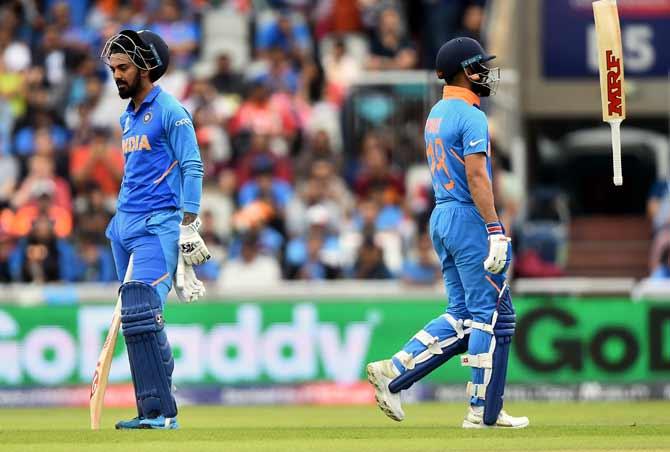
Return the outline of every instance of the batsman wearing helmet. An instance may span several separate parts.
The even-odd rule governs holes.
[[[174,277],[177,294],[184,301],[191,302],[204,294],[204,286],[196,278],[192,266],[203,263],[211,256],[198,232],[199,222],[198,215],[202,186],[203,168],[191,116],[175,98],[154,84],[165,72],[169,63],[169,50],[164,41],[153,32],[124,30],[106,41],[101,57],[111,70],[121,98],[130,100],[127,109],[121,114],[122,146],[125,162],[123,179],[117,203],[117,211],[107,228],[106,235],[110,239],[119,280],[123,280],[132,255],[132,273],[120,289],[121,301],[121,324],[127,348],[139,415],[131,420],[116,423],[118,430],[143,428],[170,429],[178,428],[176,404],[172,392],[173,357],[164,327],[163,308]]]
[[[377,403],[384,413],[394,420],[401,421],[404,417],[399,394],[452,357],[461,354],[461,364],[472,368],[472,380],[466,385],[470,404],[462,426],[466,428],[523,428],[529,424],[527,417],[512,417],[502,410],[509,351],[515,329],[515,314],[505,273],[511,259],[511,246],[495,210],[493,197],[490,145],[486,115],[479,109],[480,98],[494,94],[499,77],[499,69],[486,66],[495,56],[488,55],[477,41],[470,38],[463,37],[450,40],[441,47],[436,58],[436,75],[445,82],[442,99],[434,105],[426,122],[425,135],[427,162],[431,172],[436,204],[430,219],[430,233],[434,247],[439,257],[449,300],[446,313],[434,319],[414,335],[392,359],[370,363],[367,367],[368,379],[375,387]]]

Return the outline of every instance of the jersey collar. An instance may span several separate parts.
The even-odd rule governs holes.
[[[155,85],[144,98],[140,106],[144,104],[148,104],[152,102],[157,96],[161,91],[161,90],[160,86],[156,85]],[[132,112],[134,111],[134,106],[133,101],[130,101],[127,107],[127,111]]]
[[[471,105],[478,106],[480,105],[480,98],[475,93],[470,90],[466,88],[455,86],[444,86],[443,91],[443,100],[452,99],[460,99],[466,102]]]

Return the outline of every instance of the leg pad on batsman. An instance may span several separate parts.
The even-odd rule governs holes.
[[[422,329],[406,344],[404,348],[393,357],[393,363],[400,373],[389,385],[389,389],[393,394],[409,388],[416,382],[420,380],[454,356],[463,353],[467,350],[470,328],[464,329],[464,320],[457,320],[447,313],[433,320]]]
[[[154,418],[162,415],[169,419],[177,415],[177,407],[171,392],[172,378],[174,363],[171,351],[164,328],[161,299],[153,286],[139,281],[133,281],[123,284],[121,290],[122,305],[121,316],[122,328],[134,377],[135,389],[138,407],[141,411],[140,415],[145,418]]]
[[[461,365],[473,367],[473,381],[468,383],[467,392],[475,404],[481,399],[484,407],[483,420],[486,425],[494,425],[502,408],[509,352],[515,328],[515,315],[508,286],[505,284],[500,292],[495,312],[493,313],[490,324],[474,322],[469,322],[472,329],[470,344],[470,354],[461,357]],[[481,352],[483,346],[487,351]]]

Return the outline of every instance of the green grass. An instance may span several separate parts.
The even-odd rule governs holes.
[[[406,406],[406,420],[400,424],[389,420],[374,406],[342,407],[184,407],[180,413],[181,431],[114,431],[112,427],[115,420],[133,415],[130,410],[109,409],[104,412],[103,431],[93,432],[88,430],[88,411],[84,409],[0,409],[0,451],[36,451],[40,452],[84,450],[114,452],[178,451],[183,452],[217,451],[350,451],[363,452],[473,450],[544,450],[565,451],[670,450],[670,402],[618,403],[536,403],[508,403],[509,413],[529,416],[532,424],[528,429],[513,431],[488,430],[480,431],[462,430],[460,426],[465,406],[458,404],[420,404]]]

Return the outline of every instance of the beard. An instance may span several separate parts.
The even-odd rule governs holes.
[[[134,97],[138,90],[140,82],[140,76],[139,71],[133,81],[129,84],[123,81],[117,81],[116,83],[119,95],[121,99],[126,99]]]

